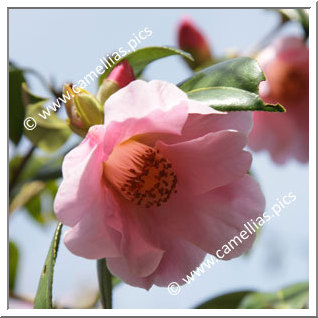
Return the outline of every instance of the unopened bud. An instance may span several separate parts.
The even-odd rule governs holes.
[[[212,55],[210,50],[208,41],[203,34],[195,25],[189,18],[183,18],[180,23],[178,29],[178,44],[181,49],[191,54],[195,61],[191,61],[185,60],[191,68],[194,69],[198,68],[200,66],[211,63],[212,59]]]
[[[103,82],[98,91],[97,98],[102,105],[103,105],[110,95],[111,95],[121,88],[127,85],[132,81],[135,80],[134,72],[131,66],[127,60],[125,60],[115,67],[109,75]]]
[[[70,97],[65,104],[68,117],[68,123],[71,129],[76,133],[83,137],[85,136],[89,128],[94,125],[103,124],[104,118],[103,107],[93,95],[87,91],[79,87],[72,86],[71,84],[65,84],[63,90],[63,94]]]

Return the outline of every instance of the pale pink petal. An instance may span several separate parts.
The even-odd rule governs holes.
[[[152,275],[146,277],[142,277],[135,275],[131,272],[130,266],[125,258],[121,257],[122,258],[108,258],[107,261],[107,265],[111,273],[115,276],[119,278],[129,285],[139,287],[148,290],[152,287],[153,283],[153,280]]]
[[[189,196],[187,192],[180,192],[169,201],[167,207],[161,207],[156,213],[156,223],[158,227],[163,225],[177,237],[181,237],[196,245],[208,253],[215,255],[216,251],[221,248],[242,231],[245,230],[244,224],[252,219],[254,220],[263,214],[265,206],[264,198],[257,182],[251,177],[247,175],[232,183],[196,197]],[[248,239],[244,240],[229,254],[224,257],[224,260],[236,257],[248,250],[253,242],[255,235],[251,235]]]
[[[55,199],[54,206],[54,210],[58,219],[64,224],[70,226],[74,225],[87,213],[91,210],[91,206],[104,195],[101,181],[102,171],[103,151],[102,142],[105,132],[104,126],[94,126],[88,133],[83,142],[67,154],[64,159],[62,167],[63,179]],[[103,211],[103,213],[111,213],[111,211]]]
[[[97,202],[91,206],[91,207],[76,225],[71,228],[65,233],[64,240],[65,245],[73,254],[90,259],[98,259],[106,257],[117,257],[121,256],[120,246],[122,237],[121,233],[109,226],[108,227],[109,219],[106,213],[114,207],[105,200],[98,200],[103,202]],[[104,213],[101,213],[101,204],[105,203],[103,209]],[[105,191],[105,196],[107,195]]]
[[[150,227],[145,227],[143,221],[143,214],[148,212],[145,208],[138,209],[138,206],[123,198],[120,194],[113,192],[114,198],[118,204],[116,213],[121,222],[121,232],[122,236],[121,243],[121,253],[122,257],[129,268],[132,275],[135,275],[139,277],[147,277],[155,271],[159,264],[163,256],[164,252],[156,243],[156,237],[153,236],[153,231]]]
[[[181,187],[187,189],[192,195],[206,192],[213,189],[224,185],[246,174],[250,167],[252,159],[250,153],[242,150],[246,144],[246,136],[240,133],[233,131],[221,131],[214,133],[210,133],[202,137],[176,144],[168,145],[160,141],[157,142],[156,147],[165,157],[169,159],[178,178],[178,182],[177,189]]]
[[[141,277],[132,273],[130,267],[124,258],[110,258],[106,261],[111,272],[116,276],[120,278],[130,285],[144,288],[148,290],[154,284],[158,286],[167,286],[172,282],[177,282],[180,286],[186,283],[183,278],[187,279],[187,275],[191,274],[191,271],[198,267],[205,257],[206,253],[196,246],[191,243],[179,238],[175,237],[174,233],[168,233],[162,232],[161,241],[161,245],[165,250],[164,255],[158,267],[154,273],[146,277]]]
[[[187,275],[188,275],[199,266],[204,259],[206,252],[202,250],[197,246],[188,241],[176,237],[174,232],[170,232],[166,231],[167,234],[163,233],[161,245],[166,251],[162,260],[158,268],[153,276],[153,282],[158,286],[168,286],[172,282],[176,282],[180,285],[186,284],[183,278],[187,279]]]
[[[201,137],[209,133],[213,132],[217,132],[221,130],[235,130],[244,134],[244,135],[248,135],[252,128],[252,112],[239,112],[222,113],[222,112],[213,113],[204,115],[195,113],[189,114],[188,118],[186,122],[183,127],[181,136],[175,135],[160,136],[160,140],[161,140],[168,144],[172,144]]]
[[[165,230],[170,227],[165,225],[161,215],[160,217],[156,211],[135,208],[137,209],[133,212],[142,214],[139,220],[140,224],[139,227],[150,230],[158,246],[163,252],[161,259],[154,271],[147,276],[141,275],[135,272],[133,266],[128,262],[126,258],[109,258],[107,261],[109,268],[112,273],[131,285],[141,287],[148,289],[154,284],[161,286],[166,286],[173,281],[179,283],[180,285],[186,283],[181,279],[184,278],[203,261],[206,253],[196,246],[182,238],[178,238],[173,231]]]
[[[138,135],[148,134],[152,134],[155,136],[164,134],[171,135],[180,135],[185,122],[186,122],[188,115],[187,106],[180,104],[166,111],[160,110],[158,109],[151,112],[146,116],[142,118],[130,118],[122,122],[112,122],[107,126],[105,138],[106,141],[104,150],[106,154],[110,154],[110,153],[115,145],[133,136],[136,139]]]
[[[140,80],[136,80],[131,83],[114,94],[105,102],[105,124],[107,125],[113,121],[117,121],[121,122],[131,118],[142,118],[147,116],[155,110],[167,111],[175,106],[180,104],[180,102],[187,100],[187,95],[174,85],[166,82],[154,80],[154,81],[147,82]]]

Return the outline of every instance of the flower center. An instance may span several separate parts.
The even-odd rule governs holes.
[[[104,175],[108,183],[114,187],[119,193],[128,200],[136,204],[144,207],[159,206],[163,203],[168,201],[172,193],[176,192],[177,178],[170,162],[160,154],[159,150],[145,145],[131,139],[116,146],[106,162],[104,162]]]

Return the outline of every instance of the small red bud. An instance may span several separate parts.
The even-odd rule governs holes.
[[[208,42],[203,34],[188,17],[184,17],[181,21],[178,28],[178,44],[181,49],[190,53],[193,57],[196,62],[189,64],[191,68],[196,68],[201,65],[205,64],[211,61],[212,57]]]

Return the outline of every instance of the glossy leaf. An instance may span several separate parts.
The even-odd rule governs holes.
[[[32,176],[33,172],[37,170],[42,163],[37,161],[36,163],[32,156],[31,158],[26,164],[24,168],[18,178],[18,182],[27,180],[29,178],[28,177]],[[9,164],[9,182],[11,182],[11,178],[23,159],[23,156],[21,156],[17,155],[10,159]]]
[[[31,216],[33,220],[34,220],[40,224],[45,224],[45,220],[42,213],[41,208],[41,196],[39,195],[37,195],[31,199],[25,206],[29,216]]]
[[[300,309],[305,308],[308,301],[309,293],[309,285],[306,281],[305,283],[299,283],[285,288],[274,293],[252,293],[246,296],[241,303],[240,308],[247,309]]]
[[[148,47],[142,48],[128,54],[113,64],[111,68],[105,71],[105,73],[100,76],[99,81],[100,86],[102,82],[108,76],[113,68],[124,60],[126,60],[130,63],[133,68],[135,76],[138,77],[142,72],[148,64],[159,59],[170,56],[175,55],[179,55],[188,60],[193,61],[193,59],[190,54],[186,53],[186,52],[176,48],[167,47],[159,46]]]
[[[9,137],[12,142],[17,145],[22,137],[23,131],[23,122],[25,115],[25,108],[23,103],[22,94],[22,84],[25,80],[24,74],[22,70],[17,68],[12,64],[10,64],[9,69]]]
[[[48,181],[60,178],[62,177],[62,173],[61,168],[63,160],[66,154],[70,152],[78,143],[77,141],[76,143],[69,146],[65,149],[64,148],[62,153],[52,158],[53,157],[51,157],[47,159],[45,164],[41,165],[35,174],[33,175],[32,180],[37,180]]]
[[[10,292],[14,290],[16,279],[17,270],[19,261],[19,251],[17,245],[11,241],[9,241],[9,290]]]
[[[53,169],[52,165],[54,164],[54,170],[58,164],[61,169],[61,163],[63,158],[63,154],[52,159],[52,157],[40,156],[34,155],[29,159],[20,175],[18,179],[17,186],[18,189],[26,182],[38,180],[46,181],[44,177],[43,179],[37,177],[41,172],[43,170]],[[11,179],[14,172],[22,161],[23,157],[18,155],[10,159],[9,166],[9,183]]]
[[[56,221],[56,217],[53,208],[54,199],[58,189],[57,183],[53,180],[45,183],[45,187],[38,195],[34,197],[26,204],[26,208],[29,215],[37,222],[43,225],[51,221]]]
[[[55,263],[58,251],[59,244],[61,235],[62,225],[63,224],[59,223],[54,233],[53,239],[49,249],[41,275],[36,294],[34,301],[34,308],[39,309],[49,309],[53,308],[52,299],[52,290],[54,270]]]
[[[273,105],[264,103],[258,95],[254,93],[240,89],[231,87],[211,87],[209,88],[203,88],[194,90],[187,93],[190,99],[192,99],[203,102],[207,103],[211,107],[217,110],[222,111],[256,111],[279,112],[283,112],[285,111],[284,107],[279,104]]]
[[[51,110],[50,115],[45,119],[39,116],[39,114],[43,114],[43,110],[47,108],[41,106],[44,104],[41,102],[35,104],[27,106],[27,113],[26,117],[31,117],[35,119],[37,126],[32,130],[24,130],[25,134],[30,141],[37,146],[42,150],[46,152],[51,153],[55,151],[61,147],[67,140],[71,134],[71,131],[67,124],[61,119]]]
[[[240,292],[235,292],[227,294],[222,295],[205,302],[197,307],[195,308],[200,309],[234,309],[238,308],[240,304],[244,297],[251,293],[253,291],[238,291]]]
[[[54,179],[61,178],[62,176],[61,165],[66,152],[65,153],[50,160],[44,165],[41,166],[33,177],[33,179],[46,181]]]
[[[232,87],[258,94],[258,86],[261,81],[265,80],[264,74],[256,60],[248,57],[240,57],[225,61],[204,69],[196,73],[192,76],[178,85],[183,91],[188,92],[199,88],[218,87]]]

